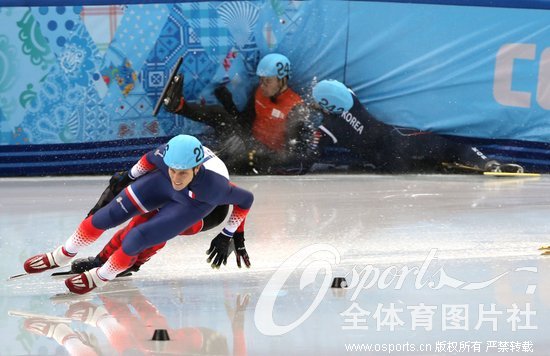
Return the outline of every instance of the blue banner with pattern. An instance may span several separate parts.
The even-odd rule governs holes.
[[[0,10],[0,141],[5,157],[18,146],[30,151],[39,145],[66,145],[105,142],[123,145],[129,140],[148,140],[184,133],[203,135],[212,132],[207,126],[163,111],[155,118],[151,112],[177,59],[184,56],[181,70],[185,76],[185,96],[187,100],[214,103],[213,89],[223,82],[229,87],[238,106],[242,108],[257,82],[255,68],[260,58],[267,53],[280,52],[288,56],[293,64],[291,86],[307,98],[314,82],[330,77],[345,82],[376,117],[390,124],[417,128],[460,137],[493,147],[497,156],[518,159],[543,167],[550,166],[545,156],[550,130],[547,119],[550,108],[550,7],[546,1],[503,1],[498,4],[486,0],[440,1],[286,1],[276,0],[250,1],[142,2],[128,1],[122,6],[103,1],[52,1],[46,2],[8,0]],[[0,160],[0,172],[6,167],[17,163]]]

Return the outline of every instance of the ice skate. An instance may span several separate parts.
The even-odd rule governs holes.
[[[175,76],[168,85],[168,89],[165,97],[162,102],[168,112],[178,112],[183,106],[185,102],[183,95],[183,89],[184,79],[183,74],[180,73]]]
[[[502,173],[511,173],[520,174],[524,173],[524,169],[521,165],[512,163],[506,163],[502,164],[497,161],[493,160],[486,163],[485,167],[485,171],[487,172]]]
[[[489,161],[485,167],[483,174],[487,176],[504,177],[540,177],[540,173],[526,173],[524,169],[521,165],[513,163],[504,163],[502,164],[496,161]]]
[[[183,61],[183,57],[180,57],[172,70],[167,82],[154,108],[152,115],[157,116],[159,112],[162,105],[165,105],[169,111],[176,110],[180,103],[180,98],[184,99],[183,98],[183,75],[177,73]],[[177,95],[179,90],[179,95]]]
[[[99,256],[94,256],[96,257],[89,256],[89,257],[77,259],[72,262],[71,265],[71,273],[78,274],[85,272],[97,267],[101,267],[104,263],[100,260]]]
[[[79,274],[90,270],[97,267],[100,267],[105,263],[97,256],[94,257],[90,256],[89,257],[77,259],[72,262],[70,271],[63,274],[63,275],[68,274]],[[135,264],[123,272],[122,272],[117,275],[117,277],[126,277],[130,276],[135,272],[139,271],[141,265]],[[61,273],[57,275],[62,275]]]
[[[55,339],[58,343],[62,344],[62,340],[67,337],[74,334],[73,330],[70,328],[68,323],[62,321],[52,320],[48,318],[30,318],[25,320],[24,325],[25,329],[35,334],[46,337]]]
[[[71,255],[65,250],[63,246],[59,246],[55,251],[42,254],[36,255],[26,260],[24,264],[24,268],[26,272],[30,274],[35,273],[39,273],[51,269],[67,265],[76,254]]]
[[[49,318],[30,318],[24,321],[24,328],[31,333],[49,338],[55,340],[60,345],[65,345],[69,339],[78,340],[78,355],[96,355],[91,346],[91,337],[85,332],[79,332],[72,329],[69,323]]]
[[[65,280],[65,284],[70,291],[77,294],[85,294],[93,290],[98,287],[105,285],[109,281],[102,279],[97,273],[100,267],[97,267],[90,270],[80,274],[72,277]]]
[[[80,321],[84,323],[93,327],[97,327],[97,323],[100,319],[109,315],[107,311],[103,306],[99,306],[89,302],[85,301],[81,301],[71,305],[65,314],[69,319]]]

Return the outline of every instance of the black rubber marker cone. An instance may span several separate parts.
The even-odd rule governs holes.
[[[152,339],[152,340],[157,341],[166,341],[170,340],[168,333],[166,329],[155,329]]]
[[[333,282],[331,288],[345,288],[348,286],[347,283],[346,279],[342,277],[335,277],[333,280]]]

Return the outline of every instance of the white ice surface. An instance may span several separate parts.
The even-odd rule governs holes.
[[[359,343],[404,349],[407,342],[410,350],[392,355],[471,354],[459,348],[479,344],[481,354],[502,354],[497,347],[533,345],[533,354],[548,355],[550,347],[550,286],[547,282],[550,257],[541,256],[538,246],[550,244],[550,178],[529,179],[474,176],[448,176],[314,175],[299,177],[235,177],[235,183],[255,193],[255,202],[246,224],[246,244],[253,268],[239,270],[232,258],[221,270],[212,270],[206,262],[205,251],[218,230],[174,239],[134,276],[117,281],[87,296],[57,296],[65,291],[63,281],[42,274],[6,283],[7,277],[21,272],[23,261],[34,254],[49,251],[69,237],[104,188],[108,177],[36,178],[0,179],[0,245],[2,253],[0,283],[0,334],[3,342],[0,355],[51,355],[82,354],[86,349],[101,354],[159,354],[345,355],[346,344]],[[374,286],[363,289],[353,285],[346,289],[325,288],[324,281],[331,282],[333,277],[346,276],[348,282],[354,282],[352,270]],[[435,308],[428,324],[420,325],[420,316],[413,317],[410,308],[422,305]],[[468,306],[468,320],[452,324],[444,310]],[[322,243],[325,249],[289,266],[289,258],[305,248],[314,249]],[[428,266],[422,276],[408,274],[398,288],[396,272],[424,265]],[[110,231],[80,255],[95,255],[114,231]],[[491,309],[502,314],[484,316],[495,319],[496,332],[489,321],[479,324],[480,308]],[[429,282],[440,283],[442,274],[458,281],[454,287],[430,288]],[[154,329],[167,329],[172,340],[164,342],[151,341]],[[353,305],[364,310],[356,327],[349,320]],[[388,317],[391,308],[402,322],[392,332]],[[418,348],[421,343],[430,344],[432,352],[411,352],[412,343]],[[317,295],[320,303],[302,323],[295,322],[306,314]],[[39,335],[37,325],[53,332],[58,334]],[[286,281],[276,277],[276,271],[289,273]],[[512,315],[515,304],[520,311],[516,324]],[[267,285],[269,281],[283,281],[282,287]],[[477,283],[498,279],[482,289]],[[448,342],[457,342],[457,351],[452,353]],[[431,250],[435,257],[430,264],[425,261]],[[387,273],[373,281],[375,271]],[[234,313],[239,300],[242,310]],[[525,314],[527,302],[532,314]],[[78,333],[80,338],[64,338]]]

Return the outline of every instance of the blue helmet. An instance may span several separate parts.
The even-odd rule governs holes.
[[[257,67],[256,74],[261,77],[271,77],[275,76],[280,79],[288,76],[290,79],[291,69],[291,65],[289,59],[285,56],[281,54],[276,53],[272,53],[265,56],[261,59]]]
[[[353,105],[353,100],[352,93],[345,85],[338,81],[329,79],[330,80],[323,80],[316,84],[312,90],[312,94],[316,102],[320,105],[322,109],[326,110],[334,114],[340,114],[345,111],[349,111]]]
[[[170,139],[167,144],[163,159],[166,165],[171,168],[181,170],[190,169],[195,167],[204,161],[205,156],[203,147],[200,141],[195,136],[185,135],[181,134]]]

